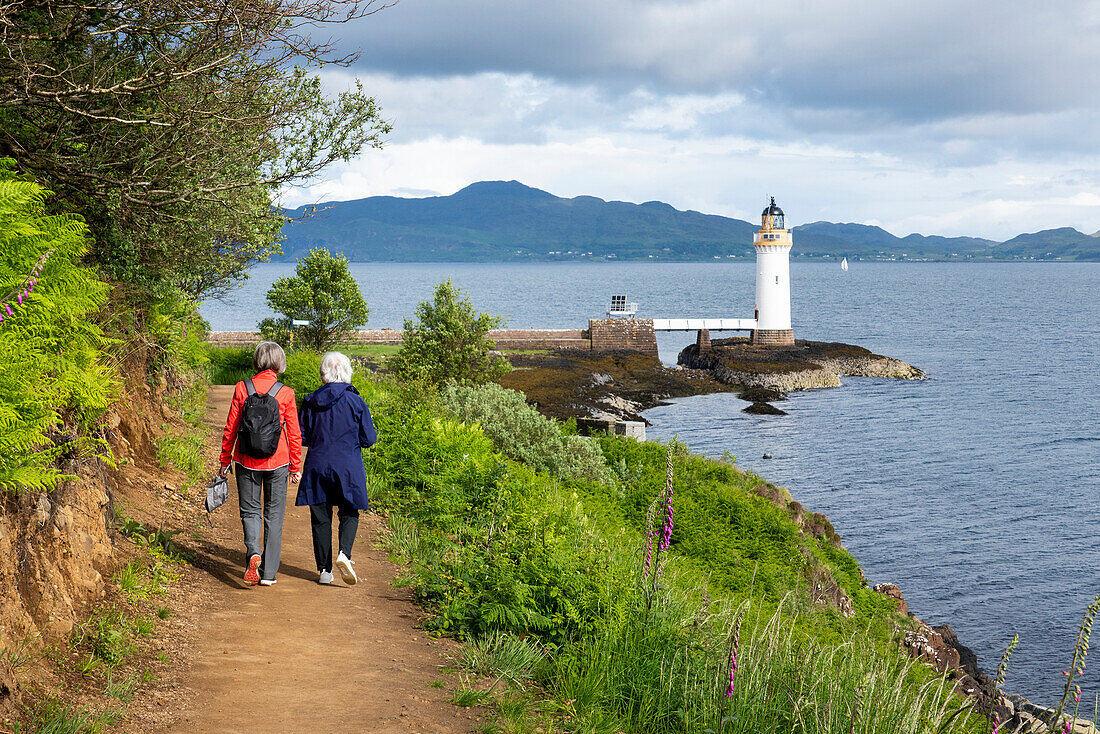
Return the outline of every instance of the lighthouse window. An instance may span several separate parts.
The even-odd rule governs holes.
[[[779,277],[778,274],[775,278],[775,281],[777,285],[779,282]]]

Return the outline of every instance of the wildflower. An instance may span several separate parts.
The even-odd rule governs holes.
[[[14,314],[9,304],[5,303],[6,304],[3,304],[5,309],[6,309],[8,316],[13,316]]]
[[[732,698],[734,694],[736,673],[738,665],[737,660],[739,650],[741,622],[742,618],[740,614],[735,624],[734,633],[730,645],[729,678],[726,694],[726,698]]]

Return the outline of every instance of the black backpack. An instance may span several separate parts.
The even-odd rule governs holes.
[[[238,431],[238,446],[242,453],[253,458],[262,459],[271,457],[277,450],[283,427],[279,405],[276,399],[277,394],[285,386],[280,382],[275,382],[266,394],[258,394],[251,379],[246,379],[244,383],[247,391],[247,396],[241,410]]]

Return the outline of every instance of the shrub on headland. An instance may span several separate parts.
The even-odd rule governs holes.
[[[575,435],[565,435],[556,422],[543,416],[527,403],[522,393],[504,388],[496,383],[489,383],[478,387],[450,385],[443,389],[441,395],[444,406],[462,421],[479,425],[500,451],[510,458],[523,463],[536,471],[545,471],[561,479],[586,479],[597,483],[613,484],[614,480],[598,443]]]
[[[487,333],[503,323],[503,318],[475,311],[467,295],[448,279],[437,285],[431,301],[421,302],[416,308],[416,320],[405,319],[402,346],[392,361],[392,370],[402,378],[420,380],[437,385],[446,382],[465,384],[481,384],[494,379],[511,370],[511,364],[501,356],[491,353],[495,345]]]
[[[356,281],[349,271],[346,257],[333,255],[323,248],[317,248],[310,251],[307,257],[298,260],[294,276],[281,278],[272,285],[267,294],[267,304],[282,317],[277,319],[265,318],[259,325],[262,337],[288,347],[296,345],[314,351],[323,351],[332,347],[353,330],[367,322],[369,310]],[[294,326],[294,320],[306,321],[304,325]]]

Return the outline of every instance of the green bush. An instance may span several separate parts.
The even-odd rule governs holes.
[[[511,364],[501,356],[491,353],[495,346],[488,332],[504,323],[502,318],[475,311],[467,295],[448,279],[437,286],[431,301],[421,302],[416,309],[416,320],[405,319],[402,346],[389,365],[395,373],[406,379],[422,380],[432,384],[451,382],[463,384],[479,384],[496,379],[511,370]]]
[[[563,479],[584,479],[614,486],[614,475],[607,466],[598,442],[575,435],[567,435],[558,423],[543,416],[527,403],[522,393],[504,388],[495,382],[476,387],[453,385],[443,388],[442,399],[445,407],[461,420],[479,425],[502,453],[529,466],[536,471],[544,471]]]
[[[313,352],[299,351],[287,354],[287,369],[278,379],[294,390],[299,403],[310,393],[320,388],[322,384],[319,371],[321,360],[321,355]]]
[[[210,384],[223,385],[233,385],[254,375],[252,360],[254,349],[247,347],[235,347],[223,348],[209,347],[207,353]]]
[[[107,298],[107,286],[97,279],[93,271],[78,264],[86,246],[86,228],[81,218],[71,215],[45,215],[46,190],[34,183],[16,178],[10,160],[0,158],[0,317],[0,459],[0,491],[50,490],[66,475],[61,467],[69,459],[82,454],[106,455],[108,446],[96,437],[99,421],[118,392],[114,371],[105,365],[100,351],[106,341],[92,318]],[[31,285],[33,290],[22,296],[25,286]]]
[[[369,311],[357,283],[349,272],[346,258],[341,255],[334,256],[322,247],[310,251],[307,257],[297,261],[295,276],[281,278],[273,284],[267,294],[267,304],[283,317],[278,319],[264,319],[259,326],[265,339],[276,341],[285,347],[296,346],[321,352],[336,344],[352,330],[367,322]],[[309,324],[296,327],[292,326],[292,320],[306,320]]]

